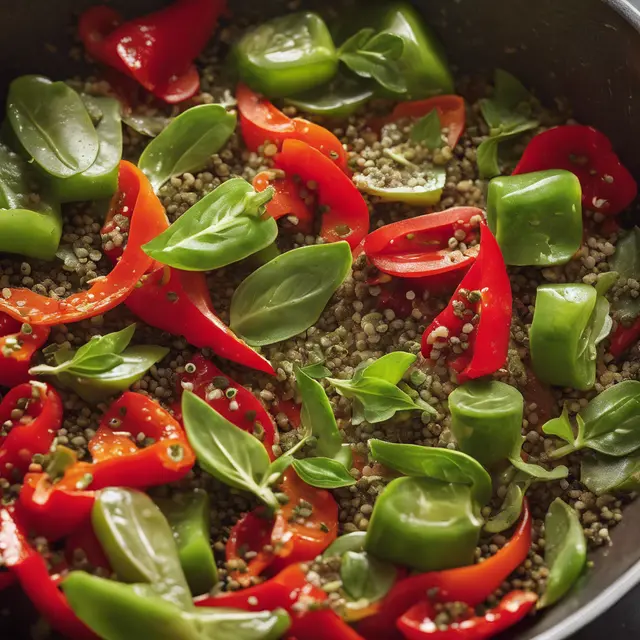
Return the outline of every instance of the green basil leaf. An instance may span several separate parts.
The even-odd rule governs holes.
[[[578,415],[584,421],[583,432],[576,440],[576,448],[587,447],[601,453],[617,457],[627,455],[640,448],[640,429],[638,429],[638,415],[640,415],[640,381],[628,380],[608,388],[592,400]]]
[[[119,331],[108,334],[104,336],[94,337],[76,351],[75,357],[77,362],[79,362],[90,355],[94,356],[108,354],[120,354],[130,344],[136,329],[136,324],[134,323]]]
[[[40,177],[23,158],[0,143],[0,252],[14,253],[42,260],[52,260],[56,253],[62,232],[62,218],[59,204],[48,191],[42,188]],[[38,194],[38,198],[33,197],[34,192]]]
[[[231,301],[231,329],[251,346],[262,346],[282,341],[295,336],[312,326],[319,318],[329,300],[348,274],[352,263],[352,255],[348,243],[342,241],[334,243],[301,247],[285,253],[261,267],[245,279],[236,290]]]
[[[320,379],[325,378],[331,375],[331,371],[321,362],[316,363],[312,364],[300,368],[300,371],[310,378],[315,379]]]
[[[410,136],[411,141],[426,147],[431,150],[443,147],[441,123],[437,109],[434,109],[416,122],[411,129]]]
[[[275,192],[271,188],[259,193],[246,181],[241,178],[235,178],[225,182],[192,206],[165,231],[143,246],[143,250],[153,259],[178,269],[193,271],[213,270],[241,260],[272,244],[277,236],[277,223],[272,217],[262,218],[264,208]]]
[[[120,365],[125,361],[120,354],[112,354],[102,354],[93,356],[89,356],[80,360],[75,364],[73,360],[65,362],[62,366],[65,367],[67,372],[77,375],[90,376],[93,374],[99,375]]]
[[[95,162],[99,149],[99,139],[91,118],[79,95],[63,82],[53,82],[41,76],[29,75],[17,78],[10,84],[7,101],[7,116],[15,135],[28,154],[49,174],[60,177],[71,177],[88,169]]]
[[[543,432],[548,435],[554,435],[564,440],[569,443],[573,443],[575,439],[569,416],[567,407],[565,405],[561,416],[547,421],[542,427]]]
[[[316,488],[331,489],[349,486],[355,484],[356,480],[349,474],[344,465],[337,461],[326,457],[316,457],[298,460],[293,460],[292,466],[300,478],[307,484]]]
[[[532,479],[536,481],[553,481],[560,480],[568,476],[568,469],[565,465],[560,465],[550,470],[548,470],[539,465],[525,462],[524,462],[519,456],[509,457],[509,460],[516,469]]]
[[[479,504],[485,505],[490,501],[492,494],[492,485],[490,476],[480,463],[470,456],[460,452],[442,448],[428,447],[417,445],[391,443],[372,438],[369,442],[372,458],[387,467],[405,475],[419,477],[427,477],[447,483],[463,484],[471,486],[474,497]]]
[[[499,512],[494,516],[487,520],[483,529],[489,533],[499,533],[512,527],[518,520],[522,511],[522,507],[526,488],[522,483],[514,482],[509,485]]]
[[[276,640],[284,636],[290,624],[290,618],[282,608],[274,611],[251,612],[225,608],[192,607],[186,610],[164,600],[154,590],[152,586],[144,584],[130,585],[91,575],[81,571],[73,571],[62,582],[61,587],[71,607],[78,618],[100,637],[112,640],[138,640],[143,637],[156,640]]]
[[[301,423],[306,426],[317,439],[316,452],[319,456],[333,458],[340,452],[343,443],[330,402],[321,384],[311,378],[300,369],[296,369],[295,373],[297,389],[301,396],[302,400]]]
[[[287,454],[281,456],[272,462],[264,476],[262,484],[266,486],[270,486],[278,482],[284,472],[291,466],[294,461],[292,456]]]
[[[376,378],[369,378],[363,377],[357,380],[343,380],[332,378],[327,379],[340,395],[352,399],[358,400],[362,405],[363,413],[362,418],[372,424],[385,421],[394,416],[397,411],[412,410],[421,410],[422,408],[418,405],[405,393],[389,382]],[[352,424],[360,424],[362,420],[352,415]]]
[[[379,379],[394,385],[399,383],[410,366],[415,362],[416,358],[414,354],[399,351],[382,356],[370,364],[366,364],[358,365],[354,374],[354,378],[360,379],[362,377]]]
[[[403,93],[407,91],[407,86],[405,78],[401,74],[399,66],[394,60],[387,58],[382,54],[365,50],[361,50],[355,53],[344,53],[340,56],[340,60],[352,71],[357,75],[363,78],[370,78],[374,79],[384,88],[395,93]]]
[[[147,176],[156,192],[170,178],[202,169],[207,163],[212,155],[218,152],[228,140],[235,130],[237,118],[235,114],[228,112],[222,105],[211,104],[192,107],[178,116],[155,138],[145,148],[137,165]]]
[[[523,133],[537,128],[539,124],[537,120],[527,120],[523,122],[513,126],[508,132],[495,135],[488,138],[481,143],[477,150],[477,161],[480,177],[486,179],[494,177],[501,174],[501,171],[498,159],[498,151],[500,143],[515,138]]]
[[[101,490],[97,495],[92,511],[92,526],[101,546],[108,558],[111,566],[122,581],[148,583],[165,599],[182,608],[193,608],[192,597],[182,569],[172,531],[161,511],[147,495],[141,492],[112,487]]]
[[[557,497],[552,503],[545,518],[545,562],[549,569],[549,573],[546,590],[538,604],[539,609],[553,604],[566,594],[581,574],[586,562],[586,543],[581,523],[575,510]]]
[[[632,454],[619,458],[598,454],[587,456],[582,460],[580,481],[592,492],[599,495],[616,491],[638,491],[640,487],[640,451]]]
[[[359,552],[347,551],[342,557],[340,575],[344,589],[349,596],[355,600],[364,599],[373,602],[380,600],[389,592],[396,579],[397,571],[393,564],[377,560],[365,552]]]
[[[532,96],[519,80],[504,70],[496,69],[494,81],[495,86],[493,98],[480,100],[480,106],[483,117],[491,129],[499,129],[501,133],[509,132],[530,118],[531,112],[531,102]]]
[[[154,138],[160,134],[172,122],[172,118],[159,115],[146,115],[132,114],[122,116],[122,121],[128,126],[140,134],[149,137]]]
[[[342,557],[347,551],[358,552],[363,552],[367,532],[357,531],[340,536],[323,552],[322,558]]]
[[[262,483],[269,473],[270,461],[265,448],[256,438],[228,421],[204,401],[189,391],[185,391],[182,400],[182,409],[184,426],[189,441],[194,450],[201,468],[227,485],[252,493],[272,508],[277,508],[278,504],[271,490]]]

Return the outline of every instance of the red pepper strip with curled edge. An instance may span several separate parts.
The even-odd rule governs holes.
[[[435,109],[438,113],[441,129],[448,129],[447,144],[453,149],[456,145],[465,128],[466,116],[464,99],[457,95],[444,95],[423,100],[399,103],[393,110],[389,116],[382,118],[378,118],[371,122],[372,128],[378,129],[387,124],[406,118],[421,118]]]
[[[60,397],[53,387],[45,383],[33,381],[15,387],[9,391],[0,404],[0,428],[8,435],[0,435],[0,477],[12,480],[16,471],[22,476],[28,469],[35,454],[47,454],[61,425],[63,416],[63,405]],[[21,410],[24,414],[17,419],[11,415],[16,410]]]
[[[198,72],[193,62],[203,50],[213,32],[220,16],[226,8],[225,0],[178,0],[169,6],[142,17],[125,22],[117,11],[105,6],[91,7],[81,15],[79,26],[79,35],[88,53],[97,60],[119,71],[132,77],[153,94],[169,103],[176,103],[187,99],[199,91],[200,83]]]
[[[27,324],[28,332],[24,331],[25,325],[5,314],[0,312],[0,386],[12,387],[29,380],[28,371],[31,365],[31,361],[34,355],[45,343],[50,333],[50,327],[32,327]]]
[[[425,358],[430,358],[435,350],[435,361],[439,356],[439,350],[434,348],[434,344],[445,345],[450,338],[460,336],[466,323],[473,325],[473,330],[467,334],[469,347],[453,360],[449,359],[449,364],[458,374],[459,383],[493,373],[504,365],[508,351],[512,306],[512,296],[510,282],[499,246],[490,230],[483,221],[482,226],[480,250],[477,259],[456,290],[448,305],[425,330],[422,340],[422,353]]]
[[[225,374],[210,361],[200,354],[196,354],[190,363],[196,370],[192,373],[185,372],[179,375],[177,387],[179,399],[184,389],[188,389],[204,400],[220,414],[239,428],[259,438],[264,445],[271,460],[274,460],[273,447],[276,442],[276,431],[274,423],[270,415],[253,393]],[[180,400],[173,409],[177,419],[181,420]]]
[[[112,486],[118,486],[142,489],[181,480],[191,469],[195,461],[195,455],[180,424],[162,407],[146,396],[126,391],[110,408],[103,418],[96,434],[88,444],[93,463],[77,462],[68,467],[60,480],[53,483],[46,473],[27,473],[18,501],[18,507],[31,528],[53,541],[69,534],[89,518],[97,490]],[[155,443],[139,449],[134,442],[150,437]]]
[[[148,272],[140,277],[140,281],[124,302],[135,315],[149,325],[176,335],[183,335],[190,344],[197,347],[209,347],[222,357],[272,375],[276,373],[270,363],[240,339],[218,318],[213,309],[204,273],[179,271],[150,260]],[[119,215],[129,219],[129,229],[146,222],[160,233],[169,227],[164,207],[149,185],[148,179],[136,168],[134,172],[127,172],[124,180],[121,173],[120,195],[114,199],[101,233],[105,235],[116,229],[115,215]],[[126,253],[132,240],[131,235],[123,255],[121,246],[105,248],[105,252],[114,263]],[[139,197],[140,206],[135,206],[131,197],[136,188],[136,181],[144,185],[144,202]]]
[[[428,278],[436,282],[452,272],[459,272],[460,276],[473,264],[478,253],[479,245],[469,246],[471,242],[479,242],[480,222],[485,219],[482,210],[474,207],[457,207],[440,212],[424,215],[386,225],[372,232],[365,238],[363,248],[368,259],[378,270],[389,275],[404,278]],[[460,242],[465,244],[469,247],[464,251],[449,248],[449,242],[459,232],[465,233],[463,237],[456,241],[456,248]]]
[[[398,621],[397,626],[406,640],[486,640],[511,627],[524,618],[533,607],[538,598],[535,593],[522,591],[513,591],[503,597],[497,606],[487,611],[484,616],[474,616],[471,608],[469,612],[469,617],[448,625],[446,629],[441,629],[433,620],[436,612],[432,604],[426,600],[413,606]]]
[[[239,84],[236,90],[236,97],[240,119],[240,126],[243,138],[248,149],[255,152],[267,141],[271,142],[280,150],[284,142],[291,139],[300,140],[308,144],[327,157],[345,173],[350,175],[347,164],[347,155],[341,142],[334,134],[324,127],[300,118],[289,118],[265,98],[257,94],[244,84]]]
[[[60,300],[37,294],[26,288],[11,288],[9,297],[0,296],[0,309],[15,319],[34,325],[54,325],[75,322],[102,314],[120,304],[128,295],[153,262],[140,247],[154,238],[165,229],[160,219],[132,216],[127,246],[120,260],[109,274],[95,279],[89,290],[80,292]],[[132,211],[145,209],[151,197],[155,197],[148,180],[137,167],[126,161],[121,161],[119,173],[119,191],[124,197],[124,202]]]
[[[626,328],[624,325],[619,325],[610,338],[610,346],[609,350],[612,355],[617,358],[626,352],[635,343],[640,340],[640,317],[638,317],[632,325]]]
[[[537,135],[530,141],[513,173],[515,175],[550,169],[565,169],[575,174],[579,179],[582,190],[582,204],[587,209],[595,211],[607,216],[613,216],[627,207],[637,196],[637,183],[613,151],[610,140],[601,132],[591,127],[579,125],[565,125],[555,127]]]
[[[479,605],[501,585],[513,571],[526,560],[531,546],[532,528],[532,521],[527,499],[525,497],[521,518],[511,538],[498,552],[481,563],[465,567],[415,575],[398,581],[381,602],[377,613],[361,622],[357,630],[368,640],[393,640],[399,637],[395,621],[413,606],[423,600],[427,591],[437,589],[435,600],[439,602],[463,602],[471,606]]]
[[[67,638],[75,640],[97,640],[97,636],[84,625],[75,615],[62,592],[58,589],[56,579],[50,576],[46,561],[27,541],[26,526],[12,509],[2,508],[0,512],[0,553],[5,565],[17,579],[22,589],[42,616],[50,623],[53,628]]]
[[[267,570],[272,575],[293,564],[312,560],[323,552],[337,537],[338,521],[338,504],[328,491],[312,487],[303,482],[292,469],[284,473],[280,489],[289,499],[274,518],[269,519],[263,506],[241,518],[233,527],[226,547],[226,561],[243,560],[240,550],[255,551],[257,555],[246,563],[246,570],[229,572],[231,576],[243,586],[250,584],[251,578],[260,575]],[[312,504],[312,515],[305,519],[303,525],[297,522],[296,511],[301,502]],[[263,548],[269,544],[274,550],[267,553]]]
[[[315,183],[319,209],[322,213],[320,235],[328,243],[346,240],[352,249],[356,248],[368,232],[370,223],[368,205],[349,177],[338,169],[333,162],[312,146],[299,140],[289,139],[284,141],[281,152],[275,157],[275,166],[291,176],[297,175],[301,178],[302,184],[307,186],[311,183]]]
[[[252,182],[256,191],[261,192],[270,186],[274,188],[273,198],[266,204],[266,213],[276,221],[285,216],[296,218],[298,222],[292,225],[294,229],[305,234],[310,234],[313,230],[313,215],[307,204],[299,194],[300,185],[290,177],[286,176],[281,178],[273,177],[274,172],[264,171],[257,174]]]
[[[285,608],[292,618],[292,624],[285,637],[300,640],[362,640],[361,636],[330,609],[321,608],[327,599],[327,593],[307,582],[306,575],[297,563],[284,569],[274,577],[259,585],[233,592],[229,592],[211,597],[202,597],[195,600],[196,606],[207,607],[227,607],[250,611],[273,610],[277,608]]]

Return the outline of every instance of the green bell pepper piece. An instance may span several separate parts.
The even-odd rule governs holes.
[[[161,511],[145,493],[114,487],[99,492],[92,510],[92,523],[94,531],[113,569],[121,580],[134,583],[139,582],[150,584],[158,595],[182,608],[189,608],[193,606],[191,594],[182,569],[172,531]]]
[[[55,257],[62,232],[62,219],[59,204],[49,197],[49,192],[41,190],[38,177],[31,167],[17,154],[0,143],[0,251],[19,254],[36,259],[51,260]]]
[[[234,49],[233,56],[241,78],[254,89],[270,97],[283,97],[302,92],[325,83],[334,76],[338,68],[337,52],[327,26],[320,16],[311,12],[299,12],[275,18],[248,31],[240,40]]]
[[[506,459],[518,448],[521,441],[521,431],[523,415],[523,397],[516,388],[498,381],[481,379],[469,381],[455,389],[449,396],[449,407],[451,414],[451,430],[461,451],[471,456],[487,467]]]
[[[387,10],[379,25],[380,32],[398,35],[404,40],[404,52],[397,62],[406,81],[408,89],[406,94],[400,94],[403,100],[413,100],[439,94],[453,93],[454,89],[453,78],[447,64],[443,49],[435,36],[415,9],[408,2],[393,3]]]
[[[224,608],[203,608],[183,610],[159,596],[151,585],[143,584],[128,585],[94,576],[81,571],[73,571],[62,583],[62,589],[71,607],[80,620],[104,640],[139,640],[143,639],[164,640],[276,640],[284,635],[290,624],[290,618],[284,610],[253,612]]]
[[[379,559],[407,566],[422,572],[434,571],[473,564],[475,550],[483,523],[479,513],[479,507],[472,498],[470,486],[444,483],[428,478],[404,477],[392,480],[376,501],[365,539],[365,551]]]
[[[305,112],[327,117],[340,118],[346,118],[354,113],[374,96],[374,90],[370,82],[346,73],[339,72],[329,83],[309,90],[303,93],[288,97],[285,101],[290,104]]]
[[[533,320],[530,330],[530,350],[534,372],[540,380],[549,384],[584,390],[592,388],[595,382],[597,353],[596,346],[610,333],[612,322],[609,316],[609,302],[590,285],[579,283],[547,284],[538,286]]]
[[[582,229],[581,188],[579,180],[573,173],[563,170],[549,170],[526,174],[493,178],[489,184],[487,206],[487,218],[489,227],[497,239],[506,263],[510,265],[527,266],[546,266],[567,264],[580,247],[582,240]]]
[[[119,164],[122,156],[122,130],[120,110],[120,105],[116,99],[108,97],[96,97],[82,94],[82,99],[90,114],[94,114],[97,120],[96,129],[100,145],[98,154],[92,165],[82,173],[68,178],[61,178],[48,175],[48,183],[54,196],[61,202],[69,202],[105,199],[110,198],[117,189]]]
[[[210,505],[207,493],[200,489],[193,492],[174,495],[171,499],[159,499],[155,501],[165,516],[171,528],[178,550],[179,559],[191,591],[194,596],[209,592],[218,581],[217,569],[210,541]]]

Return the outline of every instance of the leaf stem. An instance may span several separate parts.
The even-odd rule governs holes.
[[[548,454],[549,459],[557,459],[565,456],[570,454],[578,449],[574,443],[570,443],[563,446],[553,451]]]

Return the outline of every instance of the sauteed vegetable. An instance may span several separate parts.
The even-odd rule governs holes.
[[[436,37],[411,6],[402,2],[320,14],[304,10],[250,23],[217,0],[177,0],[166,8],[128,21],[104,5],[84,11],[76,28],[100,82],[29,76],[15,78],[9,87],[0,151],[0,588],[24,592],[55,638],[83,639],[259,640],[489,638],[567,595],[587,569],[588,550],[611,543],[610,533],[640,486],[640,227],[623,228],[618,217],[636,198],[637,186],[604,133],[572,120],[570,113],[546,107],[516,77],[498,68],[492,81],[452,75]]]

